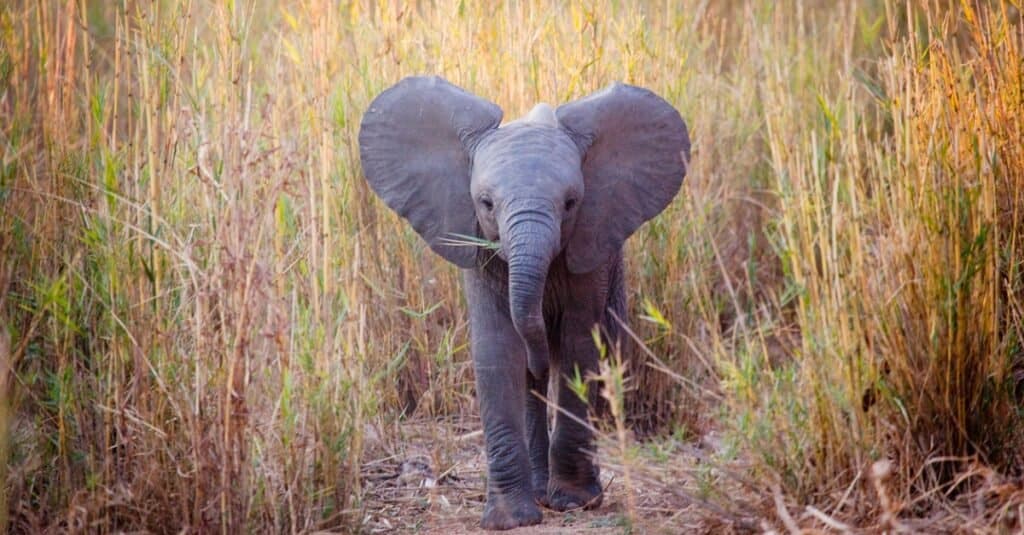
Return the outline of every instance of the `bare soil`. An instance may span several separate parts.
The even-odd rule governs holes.
[[[486,468],[483,439],[478,422],[450,424],[432,422],[403,424],[398,431],[401,438],[381,450],[383,455],[364,464],[363,475],[367,485],[363,524],[365,531],[372,533],[395,533],[450,534],[483,533],[478,524],[483,510]],[[517,534],[584,533],[588,534],[729,532],[729,526],[692,498],[699,494],[693,474],[698,471],[700,462],[691,448],[674,447],[672,441],[644,444],[629,438],[628,449],[632,458],[629,483],[613,443],[599,451],[605,495],[602,504],[595,509],[561,512],[545,509],[543,524],[512,530]]]

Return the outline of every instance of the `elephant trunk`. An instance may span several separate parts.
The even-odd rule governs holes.
[[[509,302],[511,319],[527,350],[527,366],[532,375],[539,378],[548,369],[550,358],[543,310],[544,292],[549,266],[559,247],[560,231],[555,218],[543,211],[534,209],[524,209],[513,212],[505,219],[501,229],[502,241],[509,268]]]

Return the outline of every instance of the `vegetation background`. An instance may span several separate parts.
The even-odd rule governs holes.
[[[691,127],[694,157],[678,200],[629,242],[631,325],[646,347],[609,360],[609,378],[625,372],[627,389],[608,392],[626,411],[615,418],[655,444],[688,447],[716,439],[685,491],[721,522],[744,495],[743,517],[764,528],[1020,530],[1024,505],[1024,55],[1020,1],[664,1],[380,2],[156,0],[152,1],[14,0],[0,6],[0,416],[6,524],[11,531],[197,531],[366,529],[365,463],[402,439],[408,421],[439,428],[474,417],[474,396],[457,270],[430,253],[414,233],[376,200],[360,177],[356,139],[361,113],[375,95],[407,74],[434,73],[500,104],[512,119],[539,101],[565,102],[619,80],[651,88],[676,106]],[[642,470],[644,448],[621,432],[611,465]],[[630,507],[628,522],[646,521]]]

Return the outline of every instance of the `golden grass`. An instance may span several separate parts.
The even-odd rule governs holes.
[[[779,489],[761,515],[786,525],[785,503],[821,508],[796,522],[833,521],[892,529],[895,519],[961,513],[957,496],[984,491],[1023,469],[1024,354],[1023,255],[1024,164],[1021,5],[1017,2],[612,2],[608,1],[440,2],[407,6],[385,2],[97,2],[6,2],[0,10],[0,311],[6,505],[10,529],[201,531],[355,529],[363,519],[360,467],[379,430],[395,430],[400,417],[455,418],[474,413],[465,319],[455,269],[429,253],[417,236],[375,199],[360,177],[355,139],[362,110],[377,93],[407,74],[436,73],[500,104],[512,119],[539,101],[564,102],[619,80],[649,87],[677,106],[692,129],[693,162],[681,197],[630,241],[631,323],[654,357],[633,351],[624,416],[638,428],[694,436],[715,429],[727,437],[715,463],[742,460],[750,479]],[[1002,521],[1023,500],[989,492],[979,527]],[[869,469],[879,459],[893,462],[893,475],[871,481]],[[709,500],[728,499],[709,478]]]

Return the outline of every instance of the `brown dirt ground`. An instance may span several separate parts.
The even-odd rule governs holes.
[[[363,475],[367,485],[362,529],[370,533],[410,533],[451,535],[483,532],[478,526],[484,503],[486,464],[479,422],[461,422],[457,424],[429,423],[407,423],[394,430],[399,438],[387,447],[380,447],[380,456],[364,464]],[[631,486],[625,483],[626,478],[614,442],[603,443],[599,455],[605,492],[603,503],[595,510],[564,512],[545,510],[542,524],[511,531],[517,534],[583,533],[596,535],[634,533],[718,533],[734,531],[730,525],[708,508],[715,506],[700,498],[695,474],[699,473],[700,455],[695,449],[670,440],[642,444],[630,439],[628,445],[631,459]],[[635,520],[631,530],[628,515],[630,494],[635,502]]]
[[[932,511],[900,510],[897,503],[887,512],[861,502],[861,527],[852,527],[822,513],[810,516],[809,509],[780,495],[778,488],[765,489],[743,476],[748,467],[735,458],[725,463],[713,460],[729,458],[713,430],[694,440],[664,437],[641,442],[628,437],[624,449],[608,436],[599,437],[598,456],[605,492],[603,503],[595,510],[564,512],[545,510],[542,524],[510,531],[516,535],[569,533],[591,535],[668,533],[734,533],[796,531],[807,533],[847,532],[982,533],[1022,533],[1019,512],[1024,510],[1024,485],[1019,478],[1005,478],[978,464],[969,465],[962,479],[977,478],[977,488],[967,489],[962,496]],[[366,428],[367,456],[362,471],[365,488],[360,533],[413,533],[431,535],[486,533],[478,527],[484,504],[486,464],[479,421],[444,422],[419,420],[395,425],[386,430]],[[629,458],[629,484],[622,460]],[[875,494],[869,489],[860,498],[872,500]]]

